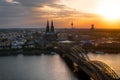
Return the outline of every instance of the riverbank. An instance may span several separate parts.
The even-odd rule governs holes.
[[[53,49],[45,48],[44,49],[38,48],[28,48],[24,49],[4,49],[0,50],[0,56],[16,56],[20,54],[24,55],[25,56],[30,56],[34,55],[38,56],[42,54],[53,54],[54,50]]]
[[[120,44],[118,47],[118,45],[114,46],[108,46],[102,45],[104,46],[99,46],[93,47],[93,53],[100,52],[106,54],[104,53],[111,54],[120,54],[120,46],[119,48]]]

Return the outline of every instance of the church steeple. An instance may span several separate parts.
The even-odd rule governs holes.
[[[47,32],[51,31],[49,29],[49,20],[47,20],[46,31]]]
[[[53,19],[51,22],[51,32],[54,32],[54,28]]]

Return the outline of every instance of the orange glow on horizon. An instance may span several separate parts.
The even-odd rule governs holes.
[[[120,4],[120,0],[118,3],[118,0],[99,0],[101,1],[93,0],[94,1],[86,0],[75,0],[77,1],[71,0],[72,1],[66,0],[60,0],[60,2],[55,4],[59,4],[60,6],[55,7],[53,6],[45,5],[42,7],[38,7],[33,9],[33,12],[38,13],[38,15],[34,15],[40,18],[47,19],[45,18],[50,19],[51,19],[55,21],[57,27],[60,28],[71,28],[71,23],[73,20],[74,24],[73,26],[76,28],[91,28],[91,24],[94,24],[95,26],[95,28],[103,28],[112,29],[116,29],[120,28],[120,9],[119,11]],[[44,13],[40,13],[44,15],[39,16],[39,14],[41,11]],[[39,20],[38,21],[39,23]]]
[[[57,26],[59,28],[71,28],[71,22],[73,21],[74,24],[73,25],[74,28],[85,28],[90,29],[91,28],[91,24],[94,24],[95,25],[95,29],[101,29],[99,28],[106,29],[116,29],[120,28],[119,24],[120,25],[118,22],[114,22],[110,21],[112,22],[108,21],[105,21],[105,20],[101,18],[102,19],[95,19],[97,18],[92,19],[82,18],[71,18],[67,19],[69,18],[64,18],[64,20],[62,19],[57,19],[53,20],[55,21],[55,26]]]
[[[95,27],[98,28],[104,28],[115,29],[120,28],[120,8],[119,10],[120,6],[120,1],[118,0],[99,0],[101,1],[95,0],[92,1],[88,0],[75,0],[77,1],[71,0],[72,1],[65,0],[67,1],[63,0],[60,0],[62,4],[66,5],[66,6],[71,8],[74,9],[79,12],[94,14],[93,15],[89,17],[85,17],[90,15],[88,14],[87,15],[81,14],[84,16],[82,16],[75,17],[74,21],[75,19],[74,23],[77,23],[74,25],[78,28],[90,28],[91,23],[92,24],[95,24]],[[97,15],[94,15],[95,14]],[[75,20],[76,19],[78,20]]]

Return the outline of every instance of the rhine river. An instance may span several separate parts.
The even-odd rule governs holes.
[[[59,55],[49,55],[33,56],[28,56],[18,55],[20,56],[12,57],[13,56],[5,57],[0,57],[0,80],[78,80],[73,74],[66,64],[65,63],[60,57]],[[116,72],[120,77],[120,55],[106,55],[108,54],[99,55],[101,54],[97,55],[89,54],[90,59],[93,60],[99,60],[104,62],[109,65],[112,69],[116,71]]]

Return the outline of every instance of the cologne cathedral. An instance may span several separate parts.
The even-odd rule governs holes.
[[[49,21],[47,19],[47,23],[45,35],[45,40],[49,42],[53,41],[57,41],[57,33],[55,32],[53,20],[52,20],[50,25],[49,26]]]

